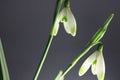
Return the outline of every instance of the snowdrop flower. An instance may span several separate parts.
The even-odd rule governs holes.
[[[74,16],[69,7],[66,7],[62,9],[62,10],[58,15],[56,21],[54,25],[53,35],[56,36],[59,28],[59,22],[62,22],[64,25],[65,30],[67,33],[72,35],[73,36],[77,35],[76,34],[76,21]]]
[[[91,55],[87,58],[81,67],[79,71],[79,75],[81,76],[85,74],[90,67],[91,65],[91,70],[93,74],[93,75],[97,75],[98,80],[104,80],[105,72],[105,64],[102,51],[97,51],[99,50],[96,51]]]

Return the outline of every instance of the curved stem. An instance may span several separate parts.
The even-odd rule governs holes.
[[[36,71],[34,76],[33,80],[37,80],[37,79],[39,75],[43,65],[45,60],[48,53],[48,51],[52,42],[53,38],[54,37],[50,35],[45,49],[42,57],[39,63]]]

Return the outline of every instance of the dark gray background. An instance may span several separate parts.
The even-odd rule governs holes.
[[[51,28],[54,9],[56,1],[57,0],[0,0],[0,36],[2,39],[4,49],[5,53],[11,80],[32,80],[34,74],[38,63],[44,50]],[[64,70],[73,59],[77,56],[100,26],[103,24],[106,19],[111,13],[115,13],[115,15],[111,23],[110,24],[107,32],[103,38],[102,41],[104,45],[104,54],[106,65],[106,73],[105,80],[119,80],[120,78],[120,51],[119,44],[120,39],[119,35],[120,33],[119,29],[120,25],[120,0],[71,0],[71,9],[74,14],[76,18],[77,24],[77,33],[76,37],[73,37],[65,32],[63,25],[61,25],[57,36],[56,37],[55,36],[53,41],[46,60],[38,80],[52,80],[53,77],[57,74],[59,70]],[[78,63],[68,74],[65,78],[65,80],[97,80],[96,76],[92,75],[90,70],[82,77],[78,77],[78,72],[79,68],[83,62],[94,50],[93,48],[88,54],[81,59]]]

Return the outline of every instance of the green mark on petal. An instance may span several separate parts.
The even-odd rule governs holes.
[[[68,21],[66,16],[65,15],[62,19],[62,22],[67,22]]]
[[[80,76],[84,75],[85,71],[84,67],[81,67],[79,71],[79,76]]]
[[[93,75],[96,75],[96,66],[97,60],[94,60],[92,64],[91,68]]]
[[[98,73],[97,76],[98,80],[104,80],[104,73],[102,72]]]
[[[94,59],[93,64],[96,64],[97,62],[97,60],[95,60]]]

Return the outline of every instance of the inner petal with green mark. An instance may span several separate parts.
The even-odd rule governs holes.
[[[67,22],[68,21],[66,16],[65,15],[62,19],[62,22]]]

